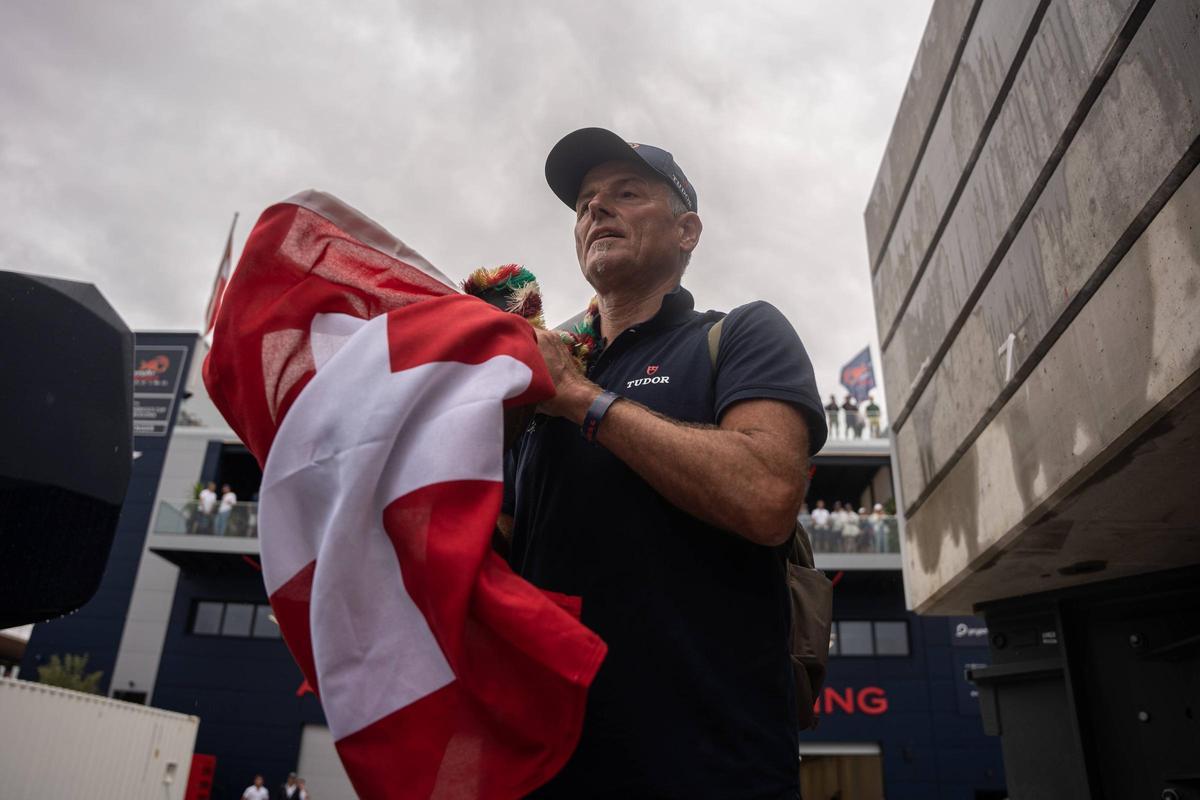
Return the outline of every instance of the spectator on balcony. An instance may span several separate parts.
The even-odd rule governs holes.
[[[233,509],[237,503],[237,497],[228,483],[222,486],[222,493],[216,519],[216,536],[224,536]]]
[[[839,429],[838,412],[840,408],[835,396],[831,393],[829,401],[824,407],[827,419],[828,428],[830,436],[835,438],[839,436]]]
[[[828,552],[830,548],[830,513],[823,500],[818,500],[811,514],[813,528],[814,546],[818,552]]]
[[[872,541],[877,552],[885,552],[888,534],[887,517],[881,503],[875,503],[869,518],[869,522],[872,533]]]
[[[204,534],[211,534],[213,526],[213,517],[217,503],[216,484],[209,481],[199,494],[198,501],[198,513],[196,521],[197,532]]]
[[[844,551],[845,540],[844,537],[844,530],[847,516],[846,510],[841,501],[835,501],[832,513],[830,515],[830,527],[831,551]]]
[[[860,527],[860,517],[851,504],[847,502],[842,532],[845,552],[858,552],[860,547],[862,531]]]
[[[854,438],[861,438],[863,427],[862,419],[859,413],[857,402],[853,396],[848,394],[844,402],[841,407],[844,413],[845,438],[849,439],[853,435]]]
[[[881,414],[881,410],[874,400],[873,394],[868,394],[868,402],[865,408],[865,414],[869,427],[870,438],[879,438],[881,434],[881,427],[880,422]]]

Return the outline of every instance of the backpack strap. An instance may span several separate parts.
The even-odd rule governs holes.
[[[707,335],[708,351],[711,365],[715,370],[718,356],[721,331],[725,317],[721,317],[709,330]]]

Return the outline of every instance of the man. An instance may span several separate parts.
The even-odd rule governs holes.
[[[824,407],[827,419],[828,430],[830,435],[836,438],[839,436],[839,421],[838,416],[840,407],[834,394],[829,395],[829,401]]]
[[[870,438],[879,438],[881,433],[881,410],[879,406],[875,401],[872,394],[868,394],[868,403],[865,409],[866,416],[869,426]]]
[[[199,494],[199,507],[200,515],[199,532],[204,533],[211,533],[213,517],[217,502],[216,485],[214,482],[208,482],[204,489]]]
[[[289,772],[285,783],[280,788],[282,797],[286,800],[292,800],[298,796],[299,790],[299,786],[297,780],[297,774],[294,772]]]
[[[216,519],[216,536],[224,536],[232,511],[237,503],[237,497],[229,484],[224,484],[222,488],[222,493]]]
[[[695,312],[692,297],[679,283],[702,231],[696,193],[669,152],[646,145],[630,145],[608,130],[584,129],[562,139],[547,157],[546,174],[552,190],[576,213],[575,242],[581,272],[596,292],[598,349],[581,375],[556,333],[539,332],[539,343],[557,390],[510,453],[511,564],[535,586],[582,597],[582,621],[606,640],[610,650],[590,690],[580,743],[563,771],[534,798],[645,797],[796,798],[798,772],[794,685],[786,652],[790,611],[778,546],[789,540],[805,493],[808,458],[826,439],[824,419],[808,356],[787,319],[765,302],[741,306],[724,317],[714,371],[707,336],[721,314]]]
[[[869,519],[872,533],[872,541],[877,552],[885,552],[888,533],[886,519],[883,507],[881,503],[875,503]]]
[[[252,785],[246,788],[240,800],[269,800],[269,791],[264,785],[264,779],[262,775],[256,775]]]
[[[836,550],[839,552],[845,552],[848,544],[845,534],[845,530],[847,519],[847,513],[841,501],[835,501],[834,508],[830,518],[831,530],[836,542]]]
[[[830,513],[826,506],[824,500],[818,500],[811,516],[814,528],[814,547],[817,552],[831,552],[832,546],[830,532]]]
[[[853,395],[848,394],[842,406],[844,417],[845,438],[849,440],[853,434],[853,438],[861,438],[862,425],[857,402]]]

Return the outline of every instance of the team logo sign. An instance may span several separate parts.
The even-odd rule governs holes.
[[[652,376],[658,371],[659,367],[658,365],[649,365],[646,369],[646,373],[648,376]]]

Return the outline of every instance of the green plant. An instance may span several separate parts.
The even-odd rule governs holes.
[[[87,693],[99,694],[99,685],[103,675],[103,671],[85,672],[89,655],[66,654],[65,656],[51,655],[47,664],[38,667],[38,678],[41,683]]]

